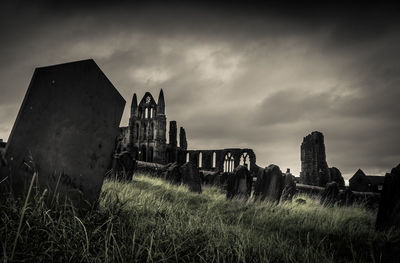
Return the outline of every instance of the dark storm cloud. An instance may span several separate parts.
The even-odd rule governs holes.
[[[129,103],[134,91],[139,99],[149,90],[156,98],[161,87],[165,92],[168,120],[176,119],[179,125],[186,126],[190,148],[249,147],[256,151],[258,165],[273,163],[299,171],[299,148],[303,137],[313,130],[321,130],[325,135],[328,163],[339,168],[347,175],[363,167],[367,173],[384,173],[400,161],[398,138],[400,108],[399,104],[400,64],[397,60],[397,49],[400,44],[398,8],[363,4],[363,6],[313,5],[297,4],[293,5],[265,4],[260,1],[211,3],[203,2],[195,3],[120,2],[111,4],[107,1],[86,2],[76,1],[37,1],[33,2],[9,2],[2,12],[0,30],[2,37],[0,52],[0,76],[2,80],[0,102],[0,137],[7,137],[35,67],[91,57],[95,60]],[[128,106],[123,118],[123,125],[127,123],[129,113]]]

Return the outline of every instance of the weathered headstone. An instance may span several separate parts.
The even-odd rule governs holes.
[[[201,184],[201,180],[198,168],[190,162],[183,164],[179,169],[182,179],[182,183],[188,186],[190,191],[200,193],[202,192]]]
[[[284,180],[280,167],[272,164],[264,169],[260,169],[257,176],[257,180],[255,184],[254,195],[256,200],[263,200],[267,199],[275,202],[279,202],[284,186]]]
[[[136,162],[130,152],[126,151],[123,152],[114,154],[113,165],[113,175],[115,179],[123,181],[128,181],[132,180],[133,174],[136,169]]]
[[[241,165],[239,165],[234,169],[233,173],[230,174],[227,181],[227,198],[230,199],[237,196],[239,197],[243,197],[247,198],[250,196],[252,184],[252,177],[250,173],[246,167]]]
[[[180,184],[182,180],[180,172],[178,163],[171,163],[173,164],[169,165],[164,173],[163,178],[168,181],[169,181],[174,184]]]
[[[52,66],[37,68],[35,71],[14,125],[6,149],[6,158],[11,170],[10,176],[13,193],[23,193],[31,180],[32,174],[23,167],[30,158],[38,173],[38,181],[40,185],[67,196],[79,207],[84,204],[96,205],[107,168],[111,166],[111,161],[116,139],[119,134],[119,126],[124,107],[125,101],[94,61],[86,60]]]
[[[321,195],[321,198],[320,203],[325,206],[330,206],[335,204],[338,200],[339,188],[337,183],[335,182],[329,182],[331,183],[327,183],[325,188]]]
[[[282,192],[281,201],[291,201],[293,197],[296,193],[296,186],[295,179],[293,175],[287,173],[285,176],[284,182],[285,182],[283,191]]]
[[[355,199],[354,194],[349,188],[344,189],[346,190],[340,192],[339,195],[338,200],[339,198],[339,205],[344,206],[349,206],[353,204]]]
[[[383,189],[382,191],[376,223],[376,228],[379,230],[383,230],[391,228],[400,228],[400,168],[400,164],[391,170],[391,173],[387,173],[385,176]]]
[[[331,167],[330,169],[329,167],[330,181],[330,182],[334,181],[335,182],[338,184],[339,188],[342,187],[342,189],[345,185],[345,182],[343,177],[339,169],[335,167]]]

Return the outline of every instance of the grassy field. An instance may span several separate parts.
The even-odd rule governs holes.
[[[399,244],[400,236],[398,232],[374,232],[375,215],[359,206],[325,208],[320,206],[317,200],[305,196],[295,197],[306,199],[306,204],[287,203],[276,206],[268,202],[255,202],[251,200],[240,200],[226,201],[225,195],[219,188],[205,186],[201,195],[189,192],[185,186],[174,186],[162,180],[145,175],[135,176],[133,182],[123,183],[106,179],[102,189],[100,205],[98,210],[81,215],[70,205],[55,202],[50,204],[42,201],[47,193],[32,193],[29,201],[24,208],[24,200],[9,199],[1,202],[0,243],[1,241],[2,262],[17,261],[26,261],[119,262],[312,262],[382,262],[382,251]],[[22,210],[24,215],[21,221]]]

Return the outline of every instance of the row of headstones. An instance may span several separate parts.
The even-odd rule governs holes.
[[[201,184],[205,183],[222,186],[226,189],[226,198],[231,199],[236,197],[245,198],[249,198],[253,187],[253,177],[246,167],[240,165],[236,167],[232,173],[210,173],[205,175],[199,171],[197,167],[189,163],[180,166],[175,163],[169,165],[162,174],[163,178],[177,184],[182,183],[188,185],[190,190],[196,192],[201,193]],[[257,179],[254,185],[254,196],[255,200],[267,200],[277,202],[291,201],[297,191],[294,176],[290,174],[283,174],[278,166],[272,164],[265,168],[259,168],[257,172]],[[397,167],[392,169],[391,173],[386,174],[376,222],[376,228],[382,230],[393,227],[397,228],[400,227],[400,190],[400,163]],[[338,182],[329,182],[321,194],[320,203],[325,206],[340,205],[351,206],[357,198],[355,194],[349,189],[340,192]]]

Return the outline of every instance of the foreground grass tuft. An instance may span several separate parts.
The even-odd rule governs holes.
[[[360,206],[323,208],[319,205],[318,201],[306,196],[296,197],[305,199],[307,204],[287,203],[277,206],[268,202],[255,202],[251,199],[226,201],[225,195],[220,189],[213,187],[205,187],[201,195],[192,193],[184,186],[174,186],[160,179],[142,175],[135,177],[134,181],[127,183],[106,180],[101,193],[99,209],[82,215],[71,205],[59,202],[45,203],[46,192],[34,192],[24,210],[24,217],[20,218],[25,199],[17,200],[10,198],[1,202],[0,242],[3,262],[9,261],[12,255],[15,261],[45,261],[114,262],[164,262],[169,261],[194,262],[381,262],[383,253],[393,245],[398,244],[400,236],[398,232],[374,232],[375,215]],[[16,245],[13,256],[13,246],[16,239]]]

